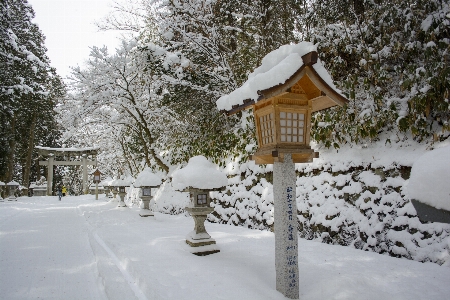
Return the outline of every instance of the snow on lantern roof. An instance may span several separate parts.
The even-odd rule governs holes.
[[[156,187],[160,185],[161,183],[161,178],[152,172],[150,168],[148,167],[143,170],[143,171],[139,173],[134,184],[135,187]]]
[[[99,183],[102,185],[105,186],[110,186],[114,180],[110,177],[108,177]]]
[[[14,181],[11,181],[9,182],[5,185],[12,186],[19,186],[20,184],[19,183]]]
[[[128,177],[124,178],[118,179],[113,182],[115,187],[127,187],[131,185],[133,180],[131,177]]]
[[[4,186],[6,184],[4,182],[0,181],[0,186]]]
[[[216,165],[210,162],[203,156],[195,156],[190,159],[188,163],[185,167],[174,172],[172,176],[172,184],[176,190],[183,190],[189,187],[201,189],[213,189],[220,188],[227,185],[228,181],[226,174],[218,170]]]
[[[450,159],[450,144],[442,148],[436,149],[426,153],[417,159],[412,166],[411,173],[407,189],[407,193],[410,199],[413,199],[438,209],[442,209],[450,211],[450,186],[449,181]]]
[[[298,44],[288,45],[282,46],[266,55],[263,59],[260,67],[256,68],[253,73],[248,76],[248,80],[239,88],[230,93],[219,98],[216,103],[218,109],[231,114],[243,109],[251,105],[260,100],[269,98],[286,91],[293,86],[303,77],[307,75],[312,82],[320,87],[322,93],[330,97],[334,104],[327,107],[320,107],[318,110],[336,105],[342,105],[348,101],[342,94],[340,90],[336,88],[331,77],[318,58],[316,46],[309,42],[302,42]]]

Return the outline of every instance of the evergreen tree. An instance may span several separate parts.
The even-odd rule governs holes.
[[[34,11],[26,0],[7,0],[0,3],[0,32],[1,36],[0,47],[1,65],[0,76],[1,80],[0,93],[1,104],[0,108],[1,120],[0,133],[4,147],[0,154],[0,173],[4,176],[2,181],[9,181],[14,178],[23,184],[28,185],[34,146],[40,141],[35,137],[48,135],[55,130],[54,114],[53,109],[56,103],[56,98],[64,92],[64,88],[60,79],[50,67],[44,44],[44,37],[37,25],[32,22]]]

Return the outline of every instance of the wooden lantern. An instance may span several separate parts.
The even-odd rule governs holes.
[[[259,96],[257,100],[244,100],[244,104],[234,106],[231,110],[226,112],[229,116],[243,109],[253,108],[259,149],[250,157],[257,164],[272,164],[276,161],[282,162],[285,153],[290,153],[294,163],[312,162],[313,158],[318,157],[318,153],[311,149],[310,144],[311,113],[338,105],[342,106],[349,101],[332,88],[320,76],[313,67],[318,58],[318,52],[312,51],[302,57],[303,64],[286,82],[258,92]]]
[[[101,179],[100,181],[101,175],[103,175],[103,173],[101,173],[97,168],[95,171],[91,173],[93,176],[93,182],[98,184],[99,182],[100,184]]]

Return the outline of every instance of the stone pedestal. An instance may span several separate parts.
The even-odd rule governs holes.
[[[220,251],[216,245],[216,241],[207,233],[204,224],[208,214],[212,212],[215,209],[211,207],[186,207],[185,210],[189,212],[194,219],[195,225],[193,231],[189,233],[186,237],[186,243],[191,247],[190,249],[191,253],[199,256],[203,256],[215,253],[220,252]]]
[[[150,202],[152,198],[152,196],[141,196],[141,198],[143,202],[144,206],[140,214],[138,214],[142,217],[154,216],[154,214],[150,206]]]
[[[10,187],[9,192],[8,202],[9,201],[17,201],[17,199],[15,195],[15,193],[16,189],[14,187]]]
[[[298,236],[297,221],[296,190],[296,182],[295,165],[292,161],[291,154],[284,154],[283,162],[274,162],[273,171],[274,209],[275,256],[276,272],[276,289],[286,297],[292,299],[299,299],[298,261]]]
[[[127,207],[124,201],[124,196],[125,198],[126,193],[119,192],[119,194],[118,192],[120,198],[119,202],[118,207]]]

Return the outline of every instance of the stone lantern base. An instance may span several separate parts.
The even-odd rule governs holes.
[[[144,206],[140,213],[138,214],[142,217],[154,216],[154,214],[150,206],[150,202],[152,198],[152,196],[141,196],[141,198],[143,202]]]
[[[220,251],[216,245],[216,242],[206,231],[204,224],[208,214],[212,212],[215,208],[207,207],[186,207],[185,210],[189,212],[194,219],[195,225],[194,230],[186,236],[186,242],[190,247],[190,252],[194,254],[199,256],[203,256],[215,253],[220,252]]]
[[[120,198],[118,205],[118,207],[127,207],[124,201],[124,200],[126,193],[122,193],[120,192],[118,193]]]

